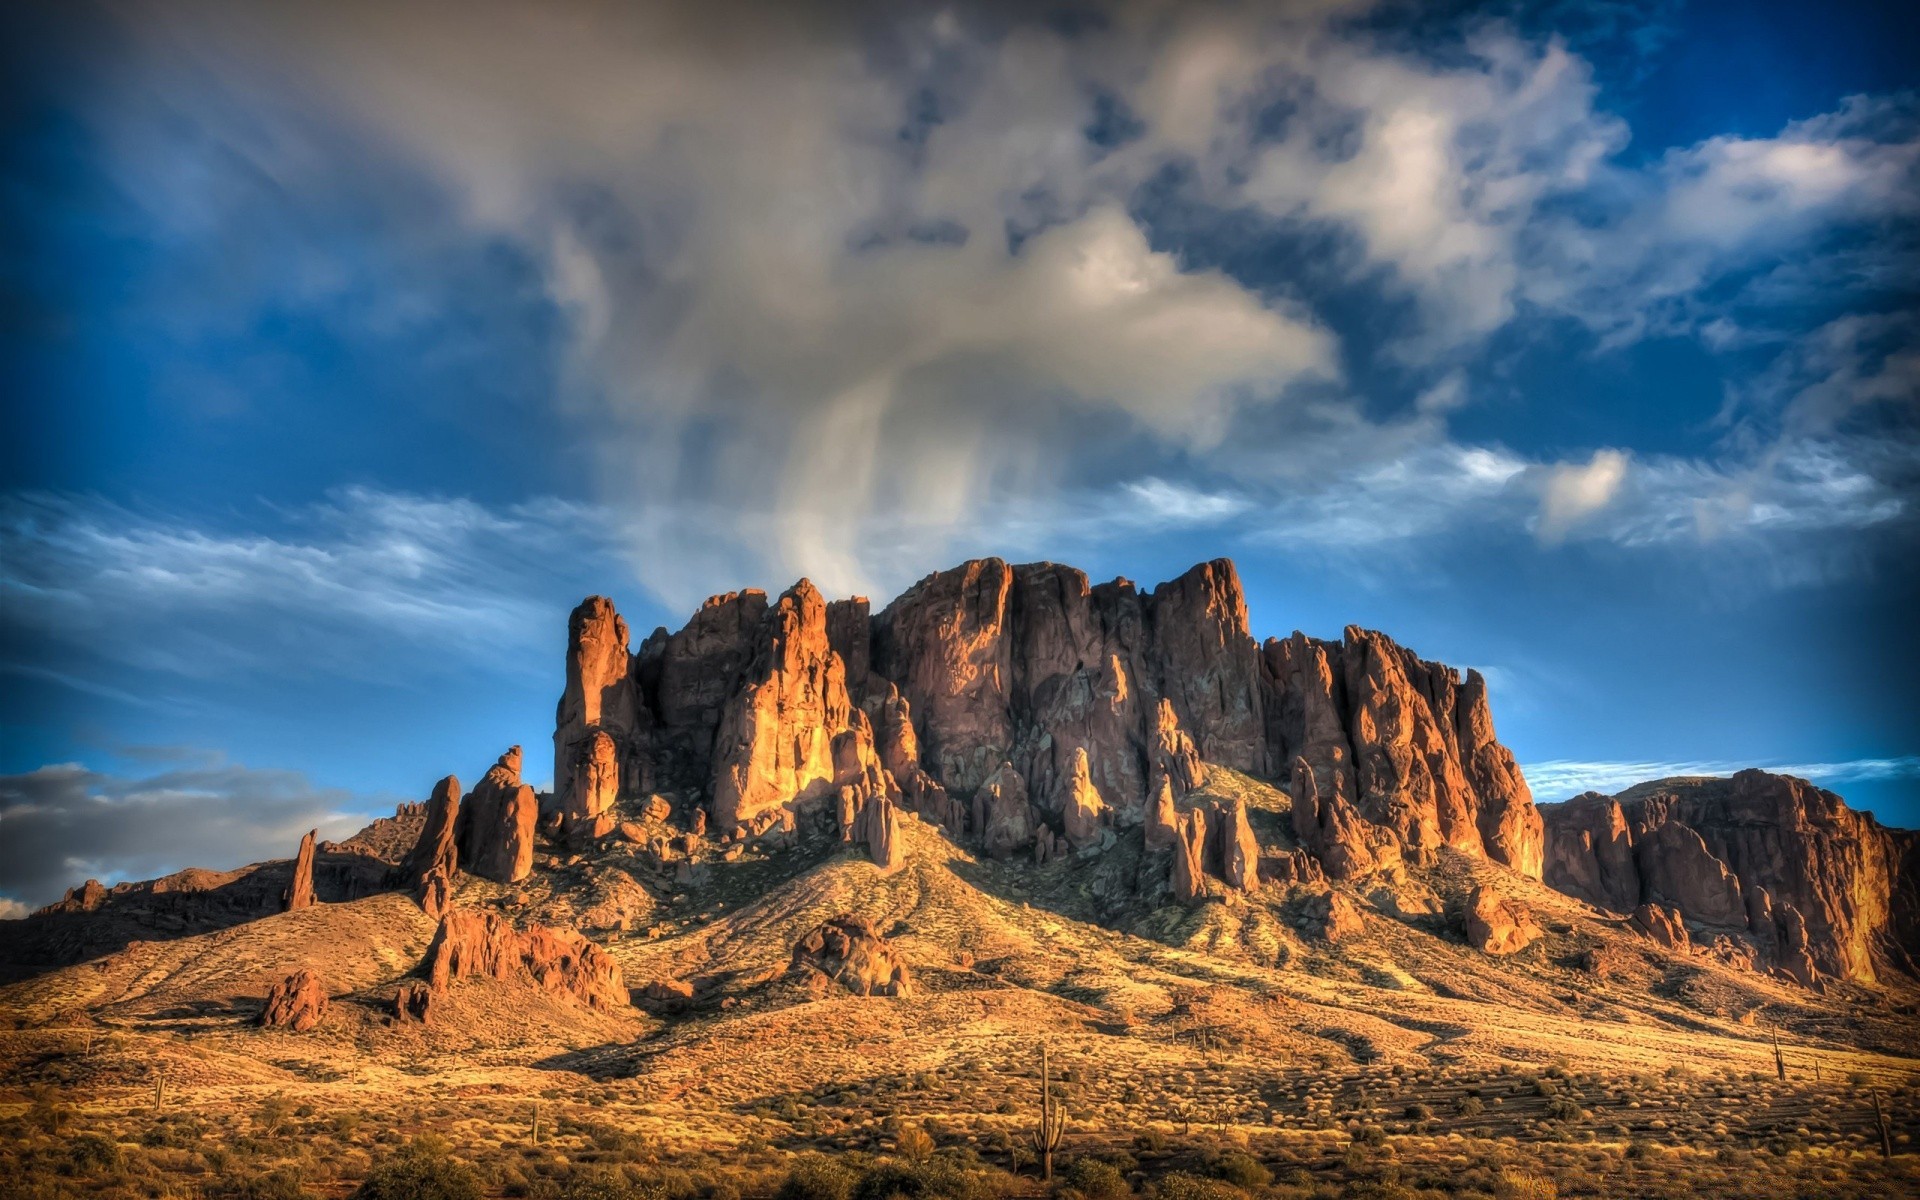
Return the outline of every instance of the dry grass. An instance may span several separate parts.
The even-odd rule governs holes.
[[[1367,932],[1330,948],[1297,928],[1296,899],[1277,890],[1152,911],[1129,907],[1138,846],[1040,868],[977,861],[929,827],[906,820],[909,866],[889,877],[815,828],[790,849],[693,847],[699,871],[627,849],[559,862],[519,889],[468,881],[459,899],[533,919],[593,922],[634,985],[672,977],[697,987],[685,1010],[603,1017],[509,984],[462,982],[426,1029],[389,1018],[391,992],[422,955],[432,927],[404,897],[379,896],[129,950],[0,990],[0,1198],[345,1196],[422,1134],[438,1138],[483,1194],[578,1200],[712,1200],[777,1194],[808,1200],[815,1184],[864,1194],[995,1195],[1039,1190],[1017,1151],[1038,1107],[1037,1041],[1048,1040],[1070,1120],[1062,1163],[1085,1162],[1070,1190],[1096,1200],[1114,1187],[1167,1197],[1895,1195],[1920,1193],[1920,1088],[1911,993],[1836,988],[1826,997],[1660,950],[1582,905],[1483,864],[1460,859],[1355,886]],[[903,947],[916,976],[908,999],[821,996],[784,978],[792,942],[820,920],[863,915]],[[1539,915],[1549,937],[1510,960],[1486,959],[1463,945],[1449,910],[1477,879],[1508,889]],[[336,995],[323,1025],[301,1036],[250,1026],[267,984],[301,964],[316,967]],[[1212,787],[1246,795],[1267,850],[1283,849],[1284,796],[1253,779],[1216,771]],[[1897,1155],[1882,1161],[1867,1090],[1878,1087],[1893,1114]],[[1766,1024],[1784,1029],[1790,1079],[1776,1079]]]

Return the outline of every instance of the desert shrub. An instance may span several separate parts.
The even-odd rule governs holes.
[[[1087,1200],[1111,1200],[1129,1195],[1131,1188],[1120,1169],[1113,1164],[1096,1158],[1082,1157],[1069,1164],[1064,1174],[1067,1184]]]
[[[936,1147],[933,1137],[922,1126],[911,1124],[903,1124],[897,1132],[895,1140],[897,1148],[902,1155],[914,1163],[923,1162],[932,1155]]]
[[[1562,1096],[1555,1096],[1547,1103],[1547,1114],[1550,1119],[1561,1121],[1572,1122],[1584,1119],[1585,1113],[1578,1103],[1570,1098]]]
[[[1135,1148],[1140,1154],[1151,1157],[1162,1157],[1168,1152],[1168,1141],[1165,1135],[1158,1130],[1148,1129],[1136,1134],[1133,1140]]]
[[[122,1162],[122,1151],[117,1143],[101,1135],[88,1133],[67,1139],[65,1149],[68,1167],[76,1174],[103,1174],[118,1171]]]
[[[952,1200],[981,1200],[992,1191],[983,1180],[964,1171],[951,1161],[935,1159],[917,1164],[883,1163],[870,1168],[859,1177],[852,1190],[852,1200],[892,1200],[895,1196],[911,1200],[920,1197],[937,1197]]]
[[[1407,1106],[1404,1111],[1406,1118],[1413,1121],[1427,1121],[1432,1119],[1433,1115],[1431,1107],[1423,1103],[1414,1103]]]
[[[312,1200],[313,1193],[306,1188],[298,1172],[291,1169],[282,1169],[273,1171],[249,1175],[229,1182],[219,1193],[228,1200]]]
[[[1377,1146],[1384,1144],[1386,1140],[1386,1131],[1378,1125],[1363,1125],[1353,1131],[1351,1136],[1353,1143],[1360,1145]]]
[[[1228,1152],[1215,1157],[1209,1165],[1210,1175],[1242,1188],[1255,1189],[1265,1187],[1272,1182],[1272,1172],[1257,1159],[1245,1152]]]
[[[355,1200],[481,1200],[480,1180],[471,1169],[454,1161],[449,1155],[445,1141],[430,1135],[420,1135],[399,1153],[375,1163],[367,1178],[354,1193]]]
[[[1557,1187],[1553,1180],[1544,1176],[1521,1170],[1509,1168],[1502,1171],[1495,1185],[1495,1200],[1556,1200],[1558,1193]]]
[[[30,1101],[26,1116],[28,1125],[50,1135],[55,1134],[68,1123],[72,1115],[70,1107],[60,1100],[54,1088],[46,1084],[35,1084],[30,1091]]]
[[[848,1200],[857,1180],[855,1174],[838,1163],[818,1155],[807,1155],[794,1165],[776,1193],[776,1200]]]
[[[1238,1200],[1236,1192],[1228,1185],[1220,1181],[1202,1177],[1183,1172],[1172,1172],[1156,1181],[1151,1193],[1155,1200]]]
[[[1462,1116],[1476,1116],[1484,1113],[1485,1105],[1478,1095],[1463,1095],[1455,1106],[1456,1112]]]

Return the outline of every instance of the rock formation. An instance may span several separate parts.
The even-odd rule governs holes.
[[[453,908],[443,915],[424,964],[429,987],[434,993],[444,993],[457,979],[479,977],[526,984],[568,998],[598,1012],[626,1009],[631,1002],[618,965],[600,947],[577,932],[536,925],[519,932],[501,915]]]
[[[314,882],[314,862],[316,846],[317,830],[310,830],[301,840],[294,863],[291,882],[284,896],[283,905],[285,911],[297,911],[311,906],[315,903]]]
[[[1526,907],[1481,883],[1468,894],[1465,909],[1465,932],[1468,942],[1485,955],[1503,956],[1516,953],[1540,938],[1544,932]]]
[[[1365,920],[1357,905],[1341,891],[1325,889],[1308,895],[1301,903],[1298,925],[1308,935],[1329,944],[1334,944],[1365,932]]]
[[[1656,942],[1670,949],[1685,951],[1690,949],[1690,937],[1679,913],[1675,910],[1656,903],[1643,903],[1633,909],[1630,918],[1630,923],[1639,931]]]
[[[504,883],[518,882],[531,871],[539,803],[533,789],[520,781],[521,749],[514,745],[502,756],[458,807],[456,830],[458,860],[469,873]]]
[[[1826,976],[1872,983],[1883,964],[1907,962],[1895,932],[1910,916],[1897,909],[1902,849],[1898,833],[1851,809],[1837,796],[1796,778],[1747,769],[1728,779],[1694,778],[1661,780],[1635,787],[1613,799],[1591,794],[1543,808],[1548,830],[1546,883],[1616,913],[1634,913],[1636,922],[1667,945],[1710,944],[1721,938],[1738,954],[1809,985]],[[1677,913],[1677,921],[1653,914]]]
[[[296,1032],[304,1032],[316,1026],[328,1010],[329,1003],[325,989],[316,973],[310,969],[302,968],[273,985],[268,991],[259,1021],[260,1026],[288,1028]]]
[[[1258,873],[1259,847],[1248,821],[1246,802],[1242,799],[1236,798],[1216,805],[1214,812],[1214,836],[1220,848],[1221,862],[1220,876],[1230,887],[1247,892],[1257,891],[1260,882]]]
[[[836,777],[832,740],[849,726],[851,711],[843,663],[827,638],[825,602],[810,582],[802,580],[783,595],[760,630],[744,687],[724,707],[715,740],[715,765],[711,816],[720,829],[764,828],[770,814],[825,794]]]
[[[436,785],[427,803],[420,837],[400,868],[401,886],[412,892],[428,916],[438,918],[443,914],[454,890],[459,857],[455,836],[460,806],[460,784],[455,776],[447,776]]]
[[[619,750],[615,738],[604,729],[593,729],[579,743],[580,753],[565,791],[560,793],[559,814],[562,833],[575,841],[600,837],[612,831],[617,822],[614,809],[620,788]]]
[[[1197,809],[1176,815],[1174,822],[1171,886],[1176,900],[1190,902],[1203,898],[1206,894],[1204,874],[1205,851],[1208,822],[1206,812]]]
[[[1226,559],[1205,563],[1147,592],[1123,578],[1095,585],[1071,567],[980,559],[924,578],[876,614],[862,597],[829,603],[804,579],[775,601],[755,590],[711,597],[680,632],[657,630],[628,657],[626,626],[604,598],[589,598],[570,620],[567,671],[556,730],[556,785],[562,809],[579,821],[610,806],[607,759],[618,761],[616,790],[664,790],[693,798],[722,836],[787,824],[814,806],[838,812],[844,834],[868,795],[882,794],[995,856],[1053,857],[1061,840],[1082,850],[1142,824],[1155,844],[1168,844],[1163,791],[1177,803],[1204,784],[1209,764],[1292,781],[1298,841],[1340,878],[1451,847],[1539,875],[1544,838],[1524,780],[1494,735],[1483,679],[1417,658],[1380,634],[1350,627],[1339,642],[1295,636],[1255,645],[1238,574]],[[850,781],[844,736],[861,725],[880,767]],[[1209,864],[1231,849],[1235,875],[1257,872],[1258,852],[1236,837],[1214,837]]]
[[[616,760],[635,748],[641,712],[630,678],[632,664],[628,649],[629,629],[608,598],[592,595],[570,614],[565,688],[557,708],[555,729],[554,794],[565,799],[575,796],[574,776],[595,752],[589,745],[595,732],[606,734],[614,743]]]
[[[835,983],[856,995],[903,997],[911,992],[905,957],[864,918],[847,916],[830,920],[808,933],[795,945],[790,969],[797,977]]]

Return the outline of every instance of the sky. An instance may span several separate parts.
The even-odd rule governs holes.
[[[450,772],[473,778],[507,745],[549,738],[570,608],[587,593],[612,595],[636,630],[680,624],[706,594],[811,578],[830,594],[885,597],[971,555],[1053,560],[1150,584],[1223,554],[1240,564],[1256,636],[1378,627],[1422,655],[1487,673],[1496,723],[1544,802],[1669,774],[1770,766],[1809,776],[1892,824],[1920,827],[1920,10],[1909,4],[1583,0],[1222,4],[278,3],[68,1],[5,6],[0,123],[0,915],[15,915],[72,885],[288,855],[305,828],[340,837]]]

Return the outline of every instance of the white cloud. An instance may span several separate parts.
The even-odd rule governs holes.
[[[1558,802],[1589,791],[1613,795],[1642,782],[1675,777],[1726,777],[1746,768],[1758,767],[1769,772],[1800,777],[1831,789],[1839,789],[1850,783],[1920,778],[1920,756],[1852,760],[1834,763],[1801,763],[1733,762],[1722,760],[1690,761],[1603,761],[1553,760],[1521,765],[1537,802]]]
[[[538,640],[555,604],[552,546],[570,545],[569,563],[607,555],[614,538],[610,515],[590,506],[542,500],[495,509],[470,501],[347,488],[317,506],[256,515],[249,529],[234,533],[176,513],[142,513],[92,497],[19,493],[0,498],[0,617],[10,627],[102,659],[199,677],[275,663],[295,670],[322,665],[361,677],[378,676],[389,666],[376,646],[399,644],[462,650],[477,664],[504,660],[503,650]],[[275,533],[257,532],[261,524],[278,525]]]
[[[1243,8],[1125,3],[1077,34],[961,8],[764,6],[746,18],[708,5],[288,4],[259,7],[158,0],[131,10],[149,70],[179,109],[219,129],[230,155],[296,196],[326,185],[330,165],[282,110],[345,125],[454,193],[469,231],[511,242],[539,264],[568,334],[561,406],[592,453],[597,487],[639,580],[671,604],[734,582],[812,576],[831,590],[878,590],[908,544],[928,566],[973,544],[972,531],[1052,513],[1071,524],[1088,496],[1224,474],[1279,541],[1407,539],[1482,521],[1536,529],[1543,543],[1599,536],[1629,545],[1873,524],[1899,511],[1883,502],[1824,507],[1791,464],[1829,453],[1870,475],[1860,443],[1742,435],[1707,458],[1665,461],[1600,448],[1584,465],[1451,441],[1447,425],[1471,398],[1458,364],[1516,321],[1547,314],[1582,322],[1615,345],[1656,331],[1695,332],[1716,348],[1785,344],[1753,314],[1762,280],[1749,280],[1737,310],[1707,290],[1774,261],[1826,261],[1825,238],[1913,215],[1920,125],[1909,103],[1860,98],[1768,137],[1717,137],[1629,166],[1626,124],[1602,108],[1592,68],[1565,43],[1485,23],[1443,55],[1424,56],[1365,33],[1365,0]],[[1195,203],[1336,235],[1323,272],[1256,290],[1161,247],[1140,196],[1168,174],[1189,174]],[[1341,346],[1314,308],[1313,279],[1330,274],[1411,302],[1375,346]],[[1344,389],[1340,362],[1355,350],[1411,367],[1410,415]],[[1766,272],[1772,312],[1833,291],[1831,266]],[[1103,98],[1136,118],[1135,137],[1097,147],[1085,135]],[[180,189],[179,171],[132,150],[128,194]],[[1122,466],[1099,462],[1087,429],[1134,440]],[[1853,397],[1906,375],[1882,371],[1882,383],[1836,374],[1832,389]],[[1255,416],[1272,445],[1234,444]],[[220,94],[197,110],[193,87],[211,77]]]
[[[1625,453],[1615,450],[1598,450],[1586,464],[1558,464],[1546,469],[1541,489],[1540,511],[1537,534],[1545,543],[1554,544],[1564,539],[1570,529],[1612,503],[1626,475],[1629,461]]]

